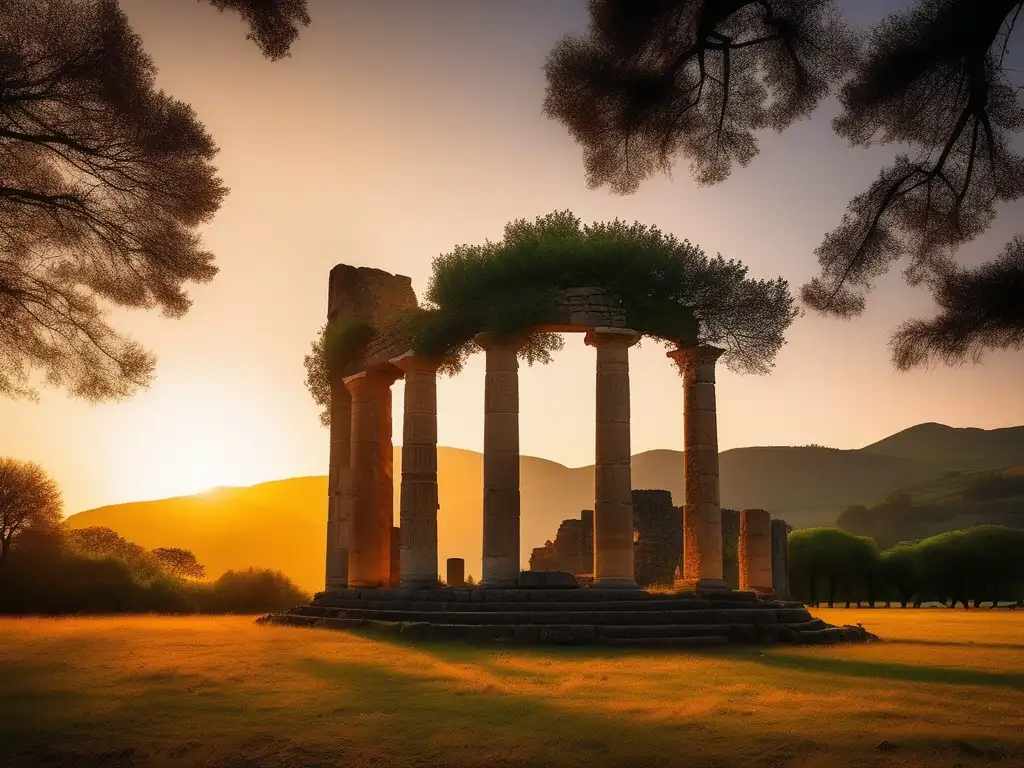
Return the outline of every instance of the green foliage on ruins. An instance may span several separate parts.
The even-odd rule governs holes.
[[[562,346],[562,338],[544,328],[564,324],[557,301],[567,288],[597,288],[620,306],[627,326],[670,347],[707,343],[725,348],[724,361],[733,371],[767,374],[798,311],[785,279],[760,280],[747,277],[747,268],[738,261],[708,256],[696,246],[650,226],[617,220],[585,225],[570,211],[555,211],[530,222],[522,218],[506,225],[502,241],[460,246],[436,258],[422,306],[397,312],[379,329],[351,317],[323,327],[305,360],[308,388],[321,409],[321,422],[329,424],[330,373],[355,371],[368,341],[377,333],[393,333],[407,336],[411,348],[419,354],[444,360],[440,373],[454,375],[477,348],[473,340],[476,333],[489,332],[500,338],[518,337],[524,342],[518,356],[528,364],[547,363]]]
[[[317,405],[321,408],[320,421],[323,426],[330,426],[330,382],[333,374],[344,371],[357,361],[374,333],[374,329],[367,323],[348,315],[333,323],[325,324],[314,339],[310,353],[305,356],[304,363],[307,373],[306,385]]]
[[[726,348],[725,361],[732,369],[755,373],[767,373],[797,312],[786,282],[780,278],[768,281],[747,278],[747,269],[737,261],[706,256],[699,248],[652,227],[618,220],[585,225],[569,211],[558,211],[537,218],[533,223],[521,218],[507,225],[501,242],[461,246],[435,259],[424,306],[406,314],[416,352],[452,360],[449,369],[458,370],[472,349],[472,337],[479,332],[490,332],[500,337],[523,336],[528,340],[521,356],[529,362],[546,362],[561,342],[534,330],[559,321],[556,299],[561,292],[572,288],[599,288],[619,301],[628,327],[670,345],[717,344]]]

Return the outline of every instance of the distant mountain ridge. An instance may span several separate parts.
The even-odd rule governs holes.
[[[943,470],[960,470],[1001,469],[1024,462],[1024,426],[1020,426],[987,430],[973,427],[957,428],[932,422],[913,426],[861,449],[865,452],[894,457],[910,458],[932,464]]]
[[[920,424],[858,450],[843,450],[820,447],[757,447],[730,449],[720,454],[722,505],[729,508],[761,507],[799,527],[834,524],[840,512],[852,504],[873,504],[897,488],[927,484],[955,470],[1001,469],[1024,462],[1024,427],[992,430],[954,428],[936,424]],[[256,566],[280,569],[308,590],[322,589],[326,528],[326,476],[315,476],[273,481],[249,487],[223,487],[192,496],[106,506],[70,516],[71,527],[106,526],[145,547],[176,546],[191,548],[213,577],[228,569]],[[521,559],[526,564],[531,549],[553,536],[560,521],[593,506],[594,466],[570,468],[549,460],[525,456],[521,460]],[[471,450],[439,447],[439,559],[465,557],[469,573],[479,578],[482,534],[482,455]],[[654,449],[632,457],[633,487],[669,489],[676,504],[683,503],[682,452]],[[401,447],[395,447],[396,522],[401,464]]]

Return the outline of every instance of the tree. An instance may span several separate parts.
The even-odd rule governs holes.
[[[871,592],[874,585],[870,581],[874,575],[878,553],[874,542],[867,538],[855,536],[835,528],[820,527],[794,531],[788,538],[788,565],[793,593],[805,595],[807,602],[816,605],[820,597],[819,586],[825,586],[828,606],[832,608],[841,589],[850,597],[856,590],[867,588]]]
[[[913,597],[919,590],[919,559],[916,545],[902,544],[887,549],[881,553],[879,566],[882,581],[894,591],[900,602],[901,606],[905,608]]]
[[[590,0],[591,26],[585,36],[567,37],[551,52],[546,65],[548,88],[543,111],[564,124],[583,149],[588,182],[627,194],[656,172],[669,170],[679,154],[690,159],[697,182],[710,185],[726,179],[735,163],[745,167],[757,152],[755,132],[767,126],[781,131],[810,112],[853,67],[838,95],[842,108],[832,127],[853,145],[900,144],[909,149],[882,171],[869,189],[853,198],[839,226],[826,235],[816,252],[822,272],[802,288],[803,302],[825,314],[848,317],[861,313],[873,281],[900,259],[908,259],[907,282],[929,285],[941,310],[932,320],[908,320],[895,331],[891,342],[894,365],[903,370],[937,359],[949,364],[980,358],[984,350],[1024,347],[1024,237],[1015,237],[995,260],[975,269],[960,269],[953,258],[958,248],[986,231],[996,215],[996,204],[1024,196],[1024,158],[1010,144],[1024,129],[1024,111],[1005,60],[1009,41],[1024,0],[921,0],[874,25],[865,47],[840,23],[833,0]]]
[[[169,317],[182,316],[190,307],[186,285],[209,281],[217,272],[212,254],[202,248],[197,228],[215,214],[227,192],[211,162],[218,149],[190,107],[155,88],[155,68],[115,0],[4,0],[0,14],[0,395],[36,397],[33,375],[89,401],[124,398],[152,380],[154,356],[108,324],[104,305],[160,310]],[[297,34],[297,24],[309,23],[305,0],[209,0],[216,8],[238,11],[251,26],[250,36],[271,60],[283,57]]]
[[[166,571],[173,576],[183,578],[202,579],[205,575],[205,567],[200,564],[192,551],[180,548],[157,548],[152,550],[152,554]]]
[[[62,519],[63,501],[57,485],[38,464],[9,458],[0,458],[0,568],[7,562],[12,541],[27,530],[49,530],[57,527]]]
[[[72,552],[94,559],[116,559],[125,564],[133,575],[144,581],[152,580],[162,573],[163,568],[155,555],[137,543],[129,541],[108,527],[93,526],[66,531],[66,541]]]
[[[905,538],[904,534],[915,531],[917,520],[915,513],[919,510],[914,506],[913,499],[904,491],[894,491],[887,496],[884,501],[870,508],[860,505],[852,505],[840,514],[836,524],[839,528],[855,535],[870,537],[882,548],[890,547]]]

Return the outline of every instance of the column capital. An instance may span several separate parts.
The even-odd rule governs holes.
[[[631,329],[607,327],[596,327],[587,331],[584,337],[585,345],[596,347],[606,344],[619,344],[629,347],[637,343],[643,335]]]
[[[726,350],[710,345],[697,345],[681,347],[667,352],[666,356],[674,361],[681,370],[691,367],[696,367],[703,364],[714,364]]]
[[[391,364],[385,367],[375,368],[345,377],[342,381],[351,392],[353,388],[359,389],[376,386],[389,387],[404,375],[402,370]]]
[[[514,334],[508,336],[504,336],[491,332],[482,332],[476,334],[473,339],[477,345],[486,351],[492,349],[504,349],[517,351],[523,347],[526,340],[522,336]]]
[[[410,351],[389,360],[390,364],[406,374],[414,372],[435,373],[446,362],[441,358],[437,358],[420,355],[412,351]]]

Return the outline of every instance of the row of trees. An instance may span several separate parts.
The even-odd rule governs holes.
[[[788,538],[790,588],[795,598],[809,604],[825,601],[831,607],[840,602],[850,605],[865,602],[873,606],[879,601],[919,606],[924,602],[937,601],[951,605],[976,606],[982,603],[1017,602],[1024,598],[1024,530],[995,525],[981,525],[879,550],[873,539],[854,535],[835,528],[814,528],[795,531]]]
[[[62,502],[58,487],[37,464],[4,458],[0,464],[0,614],[38,614],[148,612],[258,613],[278,610],[309,600],[284,574],[266,570],[229,571],[213,581],[204,581],[205,569],[190,550],[165,546],[151,550],[129,541],[107,527],[94,527],[72,530],[62,520]]]

